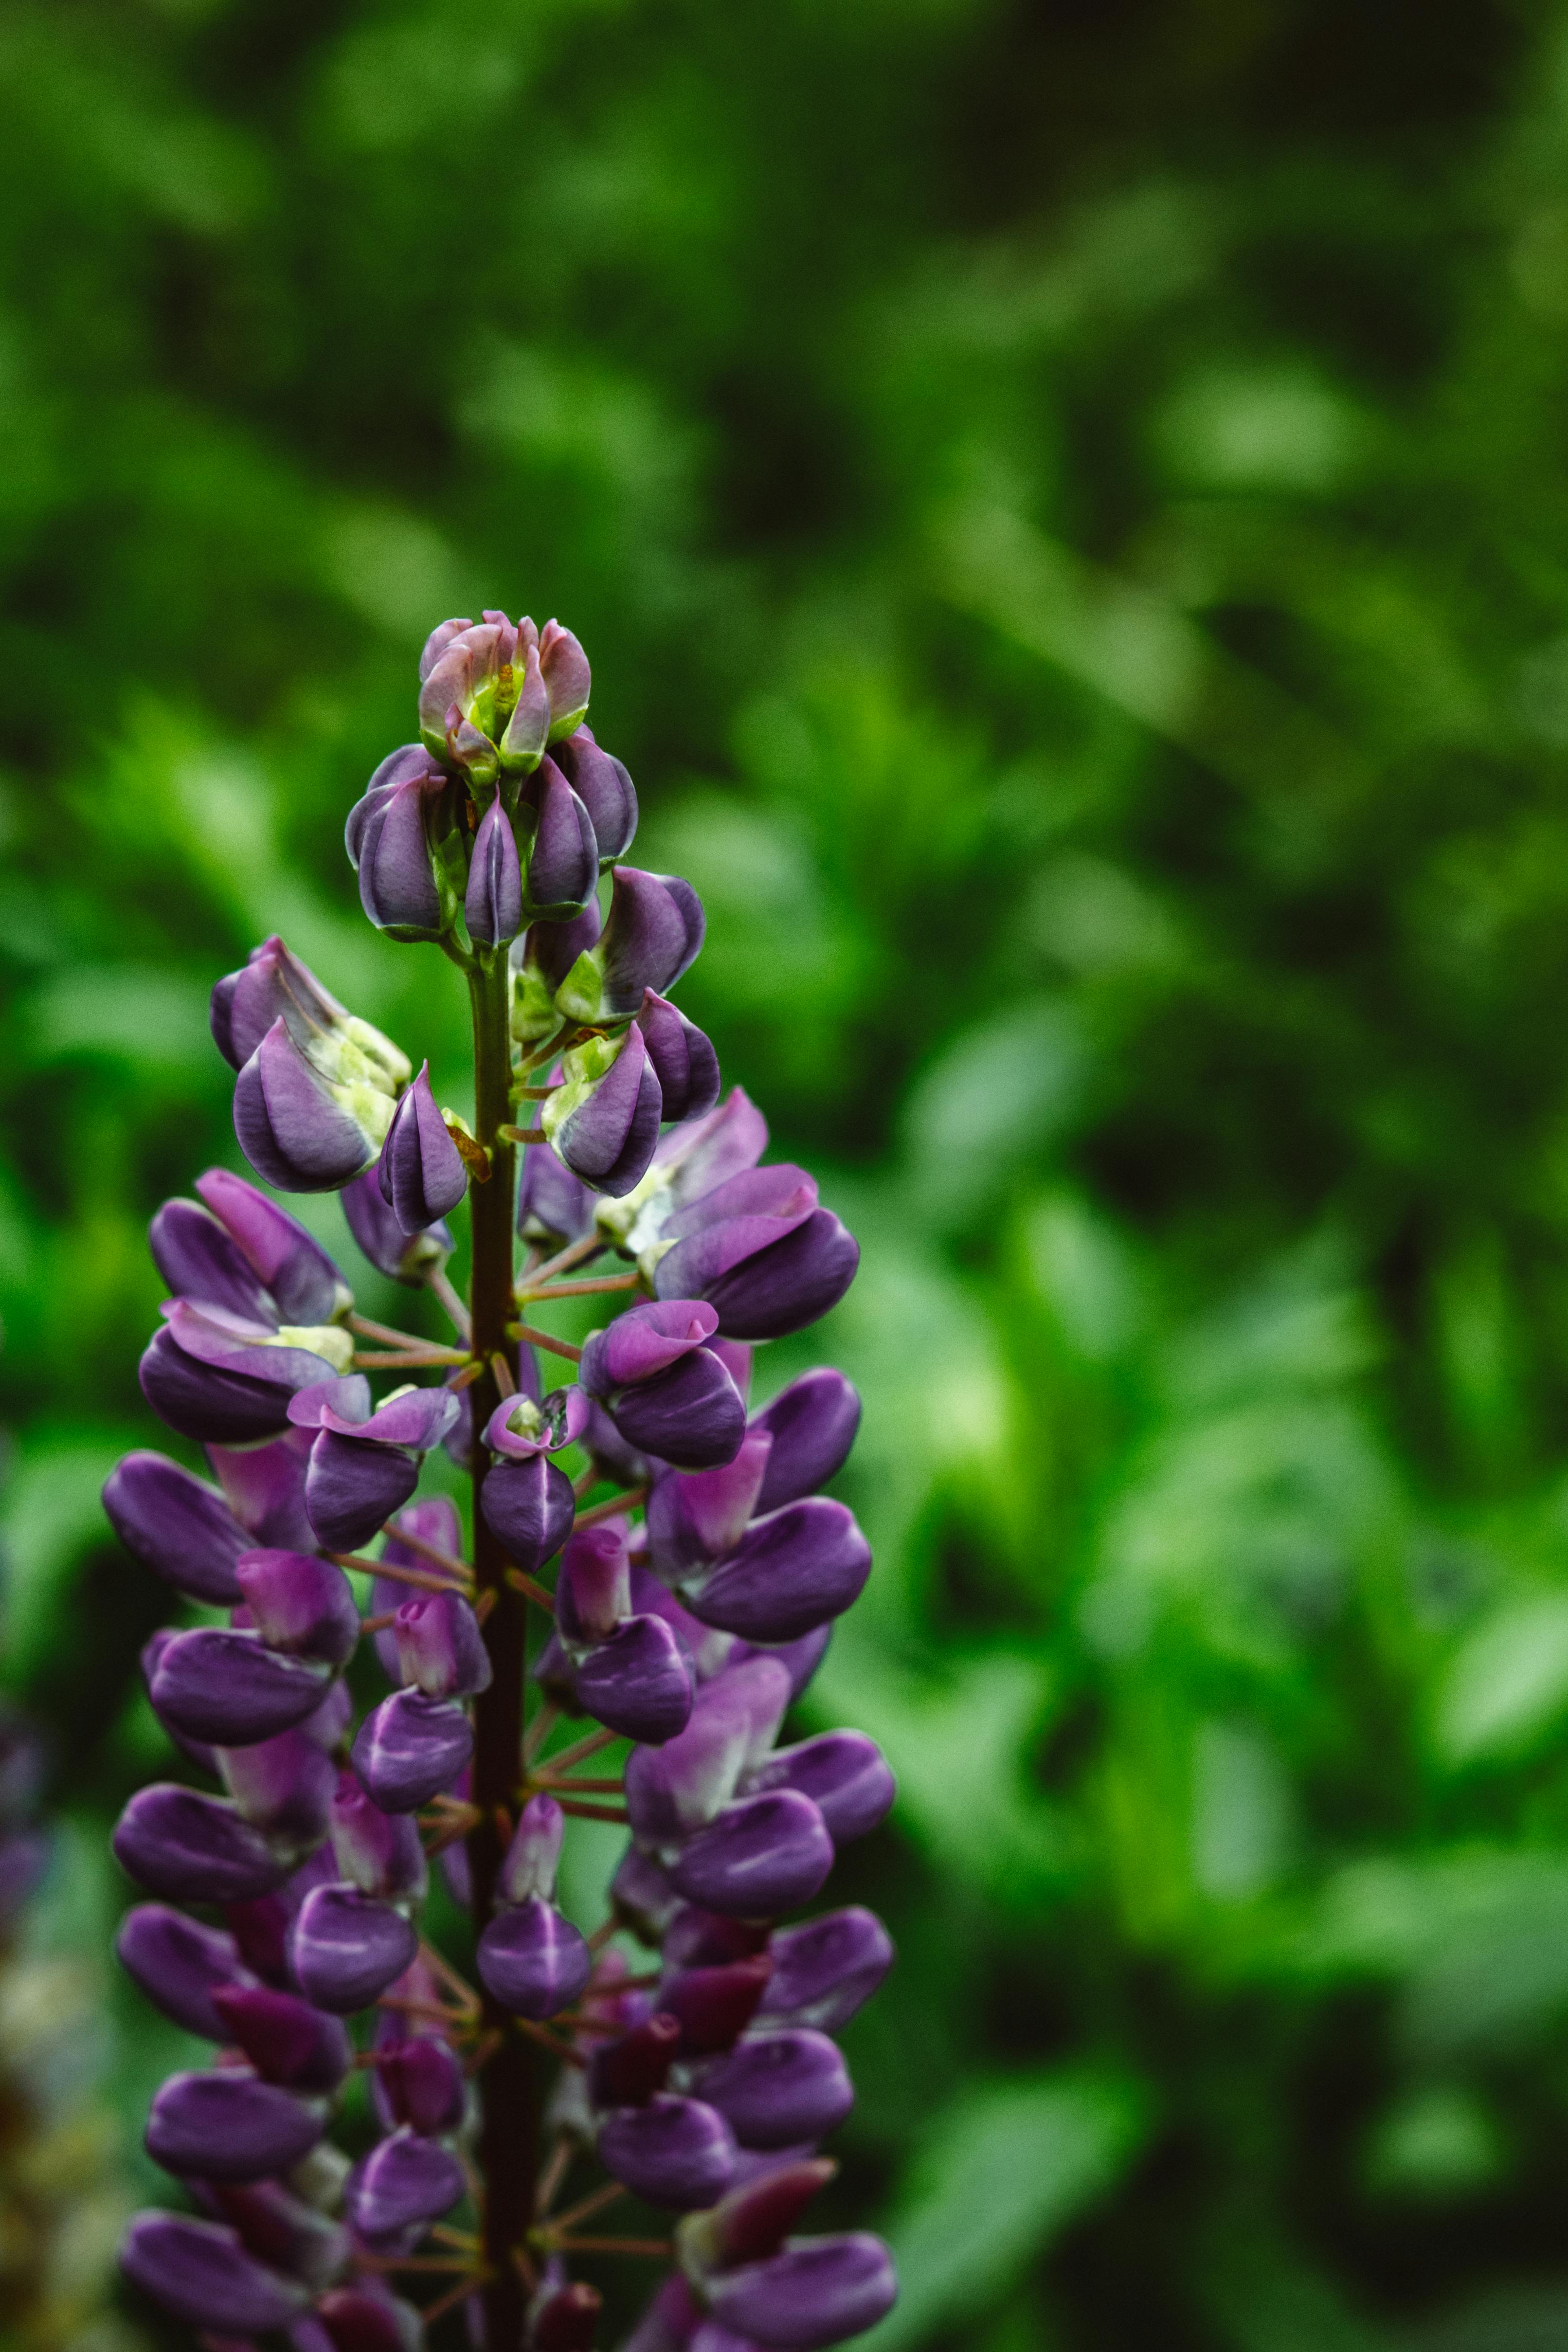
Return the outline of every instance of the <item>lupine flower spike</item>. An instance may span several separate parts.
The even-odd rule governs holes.
[[[151,1249],[168,1294],[141,1370],[148,1404],[207,1460],[210,1476],[143,1449],[124,1457],[103,1490],[111,1526],[177,1611],[141,1654],[148,1699],[170,1742],[164,1775],[125,1805],[112,1847],[140,1896],[120,1924],[119,1958],[146,2000],[209,2050],[156,2092],[145,2137],[180,2209],[140,2213],[125,2233],[122,2267],[141,2294],[204,2342],[316,2352],[417,2352],[429,2318],[458,2306],[481,2352],[593,2352],[602,2297],[568,2262],[663,2252],[671,2266],[623,2352],[809,2352],[874,2324],[896,2294],[886,2249],[864,2233],[798,2233],[854,2093],[834,2037],[883,1980],[893,1946],[865,1909],[814,1911],[840,1846],[876,1830],[895,1794],[885,1759],[858,1731],[785,1727],[872,1562],[851,1510],[825,1493],[853,1444],[860,1402],[840,1372],[808,1370],[748,1413],[754,1344],[801,1329],[835,1305],[856,1273],[857,1245],[800,1168],[766,1165],[767,1126],[672,995],[703,944],[704,911],[687,882],[626,865],[638,818],[631,774],[585,725],[591,673],[570,631],[493,611],[434,629],[420,660],[413,741],[388,753],[346,821],[363,911],[388,939],[437,944],[470,990],[476,1049],[474,1125],[438,1108],[428,1076],[272,937],[213,990],[212,1034],[235,1073],[235,1132],[253,1171],[279,1192],[340,1192],[347,1231],[373,1269],[445,1312],[441,1338],[362,1318],[333,1255],[267,1192],[231,1170],[210,1170],[152,1220]],[[568,1842],[585,1817],[625,1830],[607,1918],[577,1916]],[[663,2238],[584,2235],[593,2166],[662,2215]],[[432,1862],[474,1919],[474,1984],[426,1938]],[[354,2074],[367,2072],[372,2136],[350,2165],[333,2137]],[[580,1348],[552,1320],[562,1296],[599,1309]],[[467,1217],[468,1297],[446,1278],[457,1212]],[[447,1491],[454,1462],[469,1479],[468,1528]],[[388,1685],[355,1719],[365,1674]]]

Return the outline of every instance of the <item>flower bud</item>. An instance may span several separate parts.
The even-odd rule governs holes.
[[[352,1655],[360,1636],[360,1616],[350,1582],[340,1568],[318,1557],[285,1549],[259,1549],[246,1551],[235,1564],[235,1579],[259,1637],[274,1650],[340,1666]]]
[[[461,2064],[448,2042],[425,2032],[412,2033],[386,2012],[372,2079],[372,2097],[385,2131],[405,2124],[417,2133],[434,2137],[459,2129],[468,2106],[467,2084]]]
[[[768,1948],[774,1969],[758,2013],[761,2021],[810,2025],[825,2032],[837,2032],[877,1990],[894,1961],[894,1947],[885,1928],[872,1912],[857,1906],[821,1916],[792,1928],[775,1931]]]
[[[617,865],[609,912],[594,943],[581,952],[552,993],[559,1016],[591,1025],[632,1017],[641,1009],[646,991],[666,993],[695,960],[704,940],[705,919],[698,895],[682,877],[655,875]]]
[[[537,1398],[523,1395],[504,1399],[490,1417],[484,1434],[486,1447],[509,1459],[524,1462],[546,1452],[552,1453],[581,1438],[587,1423],[590,1402],[579,1385],[572,1382]]]
[[[658,1990],[661,2010],[675,2018],[681,2028],[680,2055],[688,2058],[728,2049],[747,2029],[758,2007],[771,1975],[772,1961],[765,1951],[716,1965],[689,1968],[667,1979]]]
[[[579,1931],[544,1896],[537,1895],[497,1912],[482,1932],[476,1960],[480,1977],[493,1997],[514,2014],[542,2021],[574,2004],[586,1988],[592,1973],[592,1957]]]
[[[463,2169],[455,2156],[434,2141],[403,2126],[371,2149],[351,2173],[345,2198],[345,2212],[354,2232],[374,2250],[399,2240],[405,2231],[428,2226],[459,2201],[466,2188]]]
[[[304,1484],[309,1439],[287,1426],[277,1440],[236,1449],[209,1442],[206,1450],[230,1511],[248,1533],[252,1546],[309,1551],[315,1541],[304,1507]]]
[[[821,1365],[799,1377],[752,1418],[750,1431],[771,1437],[772,1450],[753,1511],[762,1517],[821,1489],[838,1473],[852,1447],[861,1417],[861,1399],[851,1382],[839,1370]]]
[[[428,1696],[420,1690],[402,1688],[368,1713],[352,1744],[353,1767],[374,1802],[387,1813],[409,1814],[451,1786],[473,1753],[474,1737],[470,1719],[459,1704]]]
[[[537,920],[531,924],[523,942],[513,946],[510,957],[514,994],[510,1019],[511,1034],[517,1042],[529,1046],[555,1034],[563,1018],[554,1001],[556,992],[579,959],[593,947],[602,929],[602,919],[597,898],[590,895],[579,914],[564,921]]]
[[[686,1605],[702,1622],[760,1643],[789,1642],[847,1610],[863,1588],[873,1564],[870,1548],[847,1507],[825,1497],[811,1496],[752,1523],[736,1551],[712,1568],[688,1572],[681,1584]]]
[[[576,637],[552,618],[540,634],[538,643],[540,670],[549,694],[550,711],[549,737],[552,743],[569,737],[576,730],[588,709],[591,687],[591,672],[585,654]]]
[[[421,2352],[425,2340],[420,2314],[411,2305],[376,2283],[361,2279],[355,2286],[336,2288],[322,2297],[314,2313],[332,2352]],[[296,2342],[296,2352],[312,2352]]]
[[[564,1166],[595,1191],[615,1197],[631,1191],[645,1174],[657,1142],[664,1111],[660,1085],[642,1032],[634,1024],[615,1038],[595,1036],[563,1056],[563,1084],[544,1101],[542,1118],[546,1135]]]
[[[254,1982],[242,1964],[233,1937],[204,1927],[162,1905],[143,1904],[131,1909],[122,1920],[116,1942],[117,1956],[134,1982],[154,2005],[185,2030],[217,2042],[225,2040],[227,2030],[213,2001],[216,1990]]]
[[[263,2080],[307,2093],[329,2094],[339,2086],[353,2062],[353,2048],[341,2023],[292,1993],[259,1986],[229,1986],[214,1989],[213,2002],[226,2029],[226,2038],[238,2047]]]
[[[273,1651],[250,1631],[204,1627],[172,1634],[163,1645],[149,1679],[149,1696],[159,1717],[183,1738],[238,1747],[267,1739],[298,1724],[319,1706],[330,1673],[324,1664]]]
[[[378,1166],[378,1180],[382,1196],[406,1234],[422,1233],[462,1201],[467,1187],[466,1171],[433,1097],[426,1062],[399,1100],[382,1145]]]
[[[345,1187],[340,1195],[346,1220],[362,1254],[382,1273],[414,1288],[423,1284],[428,1270],[439,1270],[452,1253],[454,1243],[449,1228],[440,1220],[413,1234],[405,1232],[382,1192],[379,1160]]]
[[[474,946],[492,948],[508,945],[523,928],[523,877],[517,845],[508,812],[498,798],[485,811],[475,839],[465,904],[465,921]]]
[[[832,1864],[833,1846],[820,1811],[809,1799],[786,1789],[740,1800],[727,1806],[708,1826],[695,1832],[683,1848],[671,1872],[674,1885],[688,1901],[742,1917],[769,1918],[809,1901],[825,1881]]]
[[[237,2232],[229,2227],[164,2212],[148,2211],[134,2216],[120,2247],[120,2264],[131,2282],[172,2317],[194,2327],[240,2336],[283,2328],[304,2310],[311,2296],[304,2282],[285,2277],[245,2251]]]
[[[486,1523],[515,1563],[527,1573],[536,1574],[570,1535],[577,1506],[570,1481],[543,1453],[528,1459],[496,1463],[485,1477],[479,1501]]]
[[[337,1326],[298,1336],[240,1319],[225,1310],[176,1300],[164,1306],[165,1327],[155,1335],[141,1360],[138,1378],[149,1405],[179,1433],[213,1444],[239,1445],[277,1435],[287,1427],[287,1405],[294,1393],[314,1382],[333,1378],[348,1361],[352,1341]]]
[[[295,1977],[307,1999],[317,2007],[344,2016],[371,2003],[404,1972],[417,1953],[419,1937],[411,1922],[390,1904],[346,1884],[314,1888],[303,1903],[289,1936],[289,1957]]]
[[[376,771],[364,794],[350,812],[345,830],[345,846],[359,876],[361,904],[369,919],[390,937],[402,941],[434,940],[452,929],[463,888],[464,846],[454,794],[444,772],[420,745],[408,745],[389,756]]]
[[[684,1575],[735,1550],[743,1539],[765,1486],[773,1441],[770,1433],[753,1423],[730,1463],[703,1473],[667,1474],[656,1481],[647,1501],[646,1520],[650,1564],[659,1575],[677,1582]]]
[[[703,2283],[713,2312],[723,2326],[772,2352],[815,2352],[863,2331],[885,2315],[896,2299],[897,2283],[885,2245],[867,2232],[799,2241],[767,2259],[715,2275]]]
[[[343,1877],[367,1894],[382,1897],[423,1896],[426,1882],[425,1862],[415,1823],[408,1816],[385,1814],[366,1794],[351,1770],[341,1772],[331,1806],[329,1827],[334,1856]]]
[[[748,1776],[747,1793],[787,1787],[809,1797],[818,1807],[836,1846],[865,1835],[880,1824],[891,1808],[897,1791],[894,1775],[876,1742],[855,1730],[842,1729],[823,1733],[790,1748],[777,1750]]]
[[[434,1701],[473,1696],[489,1686],[491,1665],[475,1613],[467,1601],[456,1594],[423,1592],[401,1603],[396,1612],[393,1631],[402,1678]]]
[[[173,1902],[224,1903],[262,1895],[282,1884],[289,1866],[232,1805],[174,1784],[156,1783],[138,1790],[127,1803],[112,1837],[113,1851],[124,1870],[151,1892]]]
[[[742,2147],[776,2150],[818,2140],[837,2126],[853,2107],[853,2090],[841,2053],[828,2036],[807,2028],[754,2034],[703,2066],[696,2082],[702,2097],[726,2116]]]
[[[333,1684],[321,1708],[301,1725],[259,1743],[216,1749],[215,1763],[238,1812],[277,1850],[286,1850],[298,1859],[317,1850],[325,1837],[337,1774],[329,1749],[335,1745],[352,1706],[345,1685]],[[324,1717],[331,1720],[323,1742]]]
[[[599,2291],[583,2281],[557,2286],[542,2294],[531,2309],[528,2337],[529,2352],[592,2352],[602,2299]]]
[[[588,1339],[579,1370],[580,1385],[605,1406],[622,1437],[633,1446],[685,1468],[706,1468],[733,1460],[745,1432],[744,1404],[726,1368],[703,1343],[714,1328],[713,1311],[703,1305],[667,1299],[635,1307]]]
[[[102,1503],[114,1530],[128,1550],[177,1590],[203,1601],[231,1605],[242,1598],[235,1572],[236,1561],[252,1548],[252,1539],[218,1492],[168,1459],[150,1451],[137,1451],[123,1456],[104,1486]]]
[[[664,1844],[685,1837],[715,1820],[734,1794],[743,1774],[767,1754],[789,1701],[789,1686],[787,1670],[772,1658],[757,1658],[712,1680],[697,1693],[687,1727],[658,1748],[634,1748],[625,1769],[626,1798],[634,1835],[646,1843]]]
[[[601,750],[585,723],[557,742],[552,756],[589,814],[601,864],[612,864],[623,857],[634,836],[638,820],[638,805],[633,783],[623,762]]]
[[[176,2074],[164,2082],[152,2101],[145,2138],[148,2154],[174,2175],[220,2181],[251,2181],[283,2172],[301,2159],[323,2136],[327,2113],[324,2101],[305,2098],[260,2079],[246,2068]]]
[[[692,1673],[671,1626],[657,1615],[639,1614],[626,1618],[607,1638],[586,1653],[575,1668],[576,1703],[607,1727],[636,1741],[657,1743],[669,1740],[685,1729],[693,1709]]]
[[[711,2205],[729,2185],[736,2168],[737,2147],[729,2124],[709,2105],[694,2099],[660,2092],[644,2105],[612,2109],[598,2132],[598,2153],[606,2168],[624,2187],[651,2204],[666,2210],[685,2210]]]
[[[350,2250],[347,2231],[279,2181],[236,2184],[194,2183],[194,2191],[204,2209],[236,2230],[248,2252],[315,2291],[328,2286],[347,2269]],[[322,2151],[320,2143],[307,2163]]]
[[[306,1478],[306,1503],[313,1527],[323,1544],[337,1551],[351,1551],[371,1538],[393,1511],[405,1502],[417,1486],[420,1459],[456,1420],[458,1401],[446,1390],[410,1386],[392,1393],[372,1409],[368,1381],[360,1374],[326,1383],[313,1401],[307,1393],[294,1399],[288,1414],[298,1426],[317,1430]]]
[[[281,1019],[267,1033],[239,1074],[233,1100],[235,1134],[253,1168],[278,1189],[294,1192],[340,1190],[374,1160],[392,1120],[395,1095],[361,1067],[357,1050],[336,1050],[317,1056],[298,1047]]]
[[[498,1877],[498,1898],[507,1904],[521,1905],[535,1897],[553,1898],[559,1856],[564,1840],[565,1818],[558,1800],[538,1792],[523,1806]]]
[[[680,2259],[690,2274],[697,2278],[762,2259],[777,2252],[789,2235],[806,2206],[839,2168],[831,2158],[812,2158],[781,2164],[733,2189],[708,2212],[693,2215],[680,2225],[677,2239]]]
[[[707,1115],[717,1101],[721,1082],[717,1056],[708,1038],[673,1004],[649,988],[633,1024],[643,1033],[651,1065],[660,1084],[664,1120],[676,1122]]]
[[[704,1298],[716,1308],[720,1329],[729,1338],[753,1339],[786,1336],[816,1320],[841,1297],[858,1268],[859,1247],[837,1218],[817,1206],[815,1182],[800,1169],[782,1167],[745,1171],[679,1213],[674,1223],[674,1244],[659,1259],[653,1282],[658,1297]]]
[[[523,891],[531,918],[547,920],[570,920],[579,913],[594,892],[599,872],[598,847],[589,814],[553,760],[546,756],[523,785],[514,817],[523,873]]]

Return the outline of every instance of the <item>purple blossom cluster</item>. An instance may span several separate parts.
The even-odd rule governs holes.
[[[441,1300],[456,1337],[442,1346],[363,1318],[330,1255],[267,1192],[219,1169],[152,1219],[150,1245],[170,1295],[141,1369],[148,1404],[208,1461],[209,1479],[155,1452],[128,1454],[106,1484],[105,1509],[126,1548],[188,1604],[142,1653],[148,1700],[190,1771],[136,1792],[113,1833],[118,1860],[146,1896],[124,1918],[119,1955],[148,1999],[214,2053],[159,2089],[146,2144],[195,2210],[139,2214],[125,2239],[124,2268],[153,2302],[232,2351],[280,2335],[296,2352],[409,2352],[440,2313],[461,2305],[486,2352],[588,2352],[601,2296],[568,2262],[666,2254],[673,2262],[626,2352],[808,2352],[874,2323],[896,2292],[885,2249],[866,2235],[798,2236],[795,2223],[834,2168],[818,2153],[854,2098],[835,2036],[883,1979],[893,1947],[864,1909],[814,1910],[839,1847],[874,1830],[894,1798],[881,1751],[853,1730],[778,1742],[872,1559],[850,1510],[823,1494],[854,1442],[860,1402],[841,1373],[817,1369],[748,1412],[755,1345],[806,1328],[844,1295],[859,1253],[801,1168],[763,1165],[767,1125],[668,994],[701,948],[704,914],[689,884],[622,864],[638,817],[632,779],[584,726],[590,668],[570,632],[490,614],[437,628],[420,664],[419,740],[384,761],[347,824],[366,914],[392,939],[435,941],[466,976],[476,1012],[476,1120],[439,1108],[428,1071],[350,1013],[276,937],[213,991],[213,1036],[235,1072],[235,1132],[254,1171],[279,1191],[339,1191],[353,1240],[381,1273]],[[630,1835],[600,1928],[586,1937],[556,1902],[562,1844],[574,1816],[624,1822]],[[421,1933],[433,1856],[474,1924],[474,1985]],[[624,2194],[676,2219],[672,2240],[584,2236],[576,2223]],[[612,1313],[580,1349],[521,1317],[589,1293]],[[498,2240],[497,2161],[534,2163],[517,2234]],[[449,1281],[450,1215],[469,1194],[475,1215],[468,1297]],[[472,1541],[449,1495],[418,1491],[433,1455],[472,1478]],[[556,2071],[531,2116],[511,2113],[517,2048]],[[500,1636],[531,1607],[547,1620],[521,1695],[524,1649]],[[560,2191],[592,2159],[609,2179],[563,2211]],[[504,1212],[503,1259],[486,1258],[478,1210]],[[399,2288],[444,2272],[444,2290],[419,2309]],[[368,2076],[370,2135],[346,2093]],[[385,1692],[360,1711],[372,1655]],[[573,1374],[547,1389],[539,1350]]]

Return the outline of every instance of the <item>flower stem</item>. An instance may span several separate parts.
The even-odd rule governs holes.
[[[515,1368],[515,1349],[508,1329],[516,1312],[514,1288],[515,1150],[500,1133],[510,1115],[509,976],[506,951],[479,951],[469,981],[475,1046],[475,1136],[492,1153],[493,1181],[469,1190],[472,1246],[471,1308],[473,1353],[486,1364],[473,1389],[473,1427],[482,1430],[501,1399],[491,1360],[499,1352]],[[486,2187],[483,2231],[488,2277],[483,2290],[486,2352],[521,2352],[526,2293],[511,2255],[531,2224],[535,2205],[542,2095],[538,2055],[525,2037],[507,2031],[510,2016],[486,1994],[483,2024],[505,2035],[479,2080],[481,2113],[478,2155]],[[477,1590],[495,1595],[483,1632],[492,1667],[492,1683],[476,1701],[472,1794],[480,1818],[467,1839],[476,1932],[488,1922],[502,1853],[495,1810],[509,1799],[515,1786],[523,1726],[522,1696],[527,1660],[526,1601],[507,1582],[508,1558],[485,1521],[479,1501],[485,1465],[476,1447],[473,1475],[473,1554]]]

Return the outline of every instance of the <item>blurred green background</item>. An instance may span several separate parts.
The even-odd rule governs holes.
[[[51,1731],[61,1857],[0,1985],[0,2341],[25,2348],[146,2343],[102,2284],[164,2043],[101,1959],[122,1885],[102,1854],[108,1820],[156,1761],[133,1660],[162,1602],[105,1538],[96,1489],[118,1450],[157,1438],[133,1378],[160,1291],[142,1236],[155,1202],[235,1149],[204,1009],[211,980],[273,929],[457,1093],[465,1053],[459,982],[434,954],[381,942],[360,918],[340,828],[374,761],[412,731],[413,657],[435,619],[492,604],[568,619],[594,660],[593,722],[641,789],[640,863],[689,874],[708,904],[709,944],[681,1000],[864,1241],[862,1279],[822,1332],[771,1351],[764,1389],[821,1349],[862,1383],[867,1423],[845,1482],[880,1563],[812,1693],[810,1717],[872,1729],[901,1773],[899,1812],[834,1881],[889,1916],[902,1964],[848,2038],[860,2089],[836,2210],[888,2229],[906,2289],[874,2352],[1560,2352],[1568,2328],[1568,7],[1521,0],[0,0],[0,1110],[5,1682]]]

